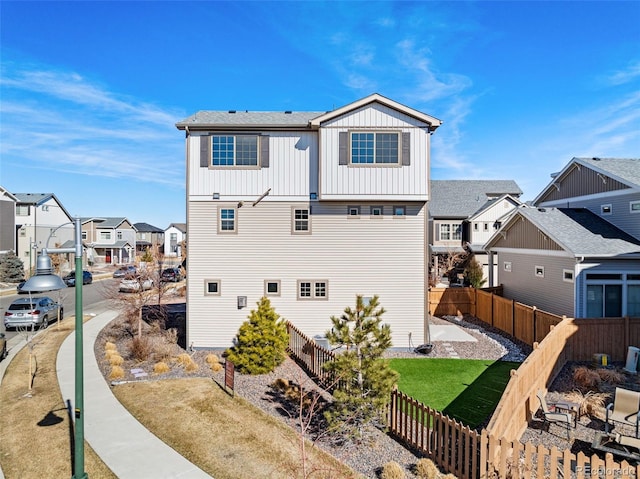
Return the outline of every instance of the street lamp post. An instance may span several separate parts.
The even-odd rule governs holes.
[[[59,248],[49,249],[45,247],[37,258],[36,267],[36,274],[29,279],[23,286],[23,290],[30,292],[54,291],[64,289],[66,285],[58,275],[53,274],[49,253],[75,253],[75,402],[74,415],[75,419],[74,436],[74,461],[72,479],[87,479],[88,475],[84,468],[84,406],[83,361],[83,297],[82,293],[83,283],[81,224],[80,218],[76,217],[74,221],[75,227],[74,248]]]

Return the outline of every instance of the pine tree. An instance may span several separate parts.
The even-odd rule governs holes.
[[[473,257],[467,266],[464,272],[466,282],[475,288],[480,288],[487,280],[483,278],[484,274],[482,267],[476,259],[477,258]]]
[[[333,374],[334,379],[338,381],[338,386],[333,394],[334,401],[325,416],[331,426],[353,437],[361,437],[364,426],[374,421],[390,398],[390,394],[397,382],[398,374],[389,367],[388,361],[383,358],[383,354],[391,345],[391,330],[389,325],[382,323],[382,316],[385,311],[379,304],[378,296],[374,296],[366,305],[362,295],[357,295],[355,310],[348,306],[340,317],[331,317],[333,328],[325,334],[330,343],[346,347],[345,351],[337,355],[334,361],[326,363],[325,368]]]
[[[258,310],[251,310],[248,320],[241,325],[235,339],[235,345],[227,350],[227,359],[234,363],[239,372],[247,374],[263,374],[271,372],[285,360],[288,343],[288,334],[285,322],[275,311],[268,298],[262,297],[258,304]]]
[[[18,283],[24,279],[24,263],[16,256],[14,252],[11,251],[0,256],[0,281],[11,283]]]

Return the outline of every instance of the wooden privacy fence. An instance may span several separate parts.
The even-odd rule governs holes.
[[[633,466],[625,461],[618,463],[614,461],[611,454],[607,453],[604,460],[596,455],[588,456],[581,452],[576,455],[569,450],[561,451],[554,447],[547,449],[543,445],[535,446],[530,443],[523,445],[517,440],[500,439],[484,430],[479,433],[435,410],[398,391],[393,391],[389,406],[387,422],[389,433],[425,456],[430,458],[442,469],[460,479],[504,479],[508,478],[539,479],[575,478],[579,479],[604,476],[628,479],[640,477],[640,466]]]

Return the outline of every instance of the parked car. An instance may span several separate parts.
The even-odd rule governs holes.
[[[75,286],[76,282],[75,271],[71,271],[70,273],[63,278],[63,280],[67,286]],[[84,270],[82,274],[82,283],[83,285],[87,284],[91,284],[93,280],[92,273],[88,271]]]
[[[184,279],[181,269],[178,267],[170,267],[172,268],[167,268],[162,271],[161,276],[161,281],[166,282],[178,282]]]
[[[130,275],[121,280],[119,287],[119,291],[122,292],[132,293],[133,292],[139,292],[141,287],[143,291],[152,289],[153,285],[153,281],[149,278],[143,278],[139,276],[132,276]]]
[[[137,273],[137,267],[134,265],[126,265],[118,268],[113,274],[113,278],[122,278],[128,275],[136,275]]]
[[[4,323],[5,329],[22,327],[37,328],[41,327],[46,328],[51,321],[57,320],[59,309],[60,319],[63,319],[63,309],[59,304],[49,297],[43,296],[44,297],[22,298],[14,300],[7,309],[4,316]]]
[[[4,333],[0,333],[0,361],[4,359],[7,355],[7,348],[6,337]]]
[[[24,285],[26,281],[27,280],[22,280],[21,283],[20,281],[16,287],[17,294],[27,294],[28,292],[23,290],[22,288]]]

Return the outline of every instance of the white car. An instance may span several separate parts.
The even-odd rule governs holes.
[[[129,292],[127,293],[139,292],[142,287],[142,291],[149,290],[153,288],[153,281],[149,278],[134,277],[128,276],[121,280],[119,287],[119,292]]]

